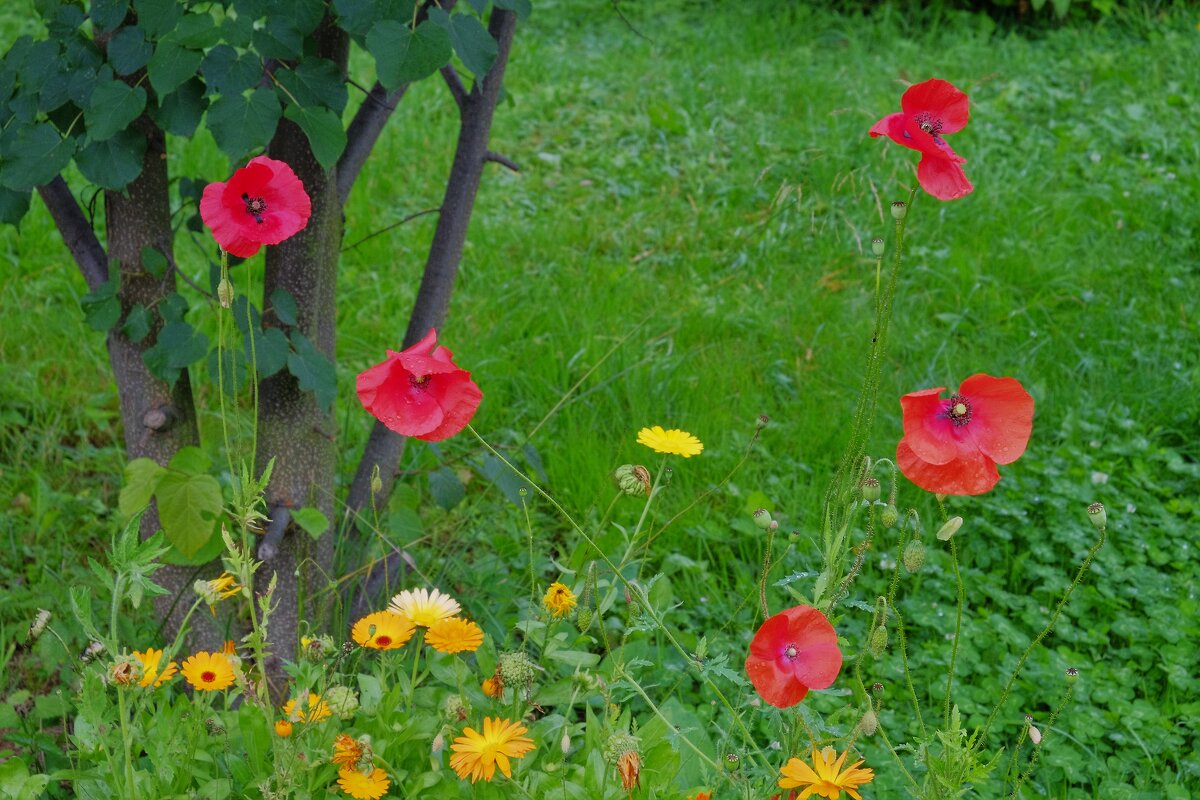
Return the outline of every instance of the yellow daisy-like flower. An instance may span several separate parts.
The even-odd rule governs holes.
[[[781,788],[789,789],[807,785],[800,796],[806,798],[815,794],[828,800],[838,800],[844,790],[853,800],[862,800],[857,787],[873,780],[874,772],[870,768],[858,769],[864,760],[858,761],[843,771],[842,767],[850,751],[843,752],[839,757],[831,746],[819,751],[813,748],[812,755],[813,766],[793,756],[780,770],[782,775],[777,784]]]
[[[331,716],[331,710],[318,694],[309,693],[306,707],[297,709],[297,702],[294,698],[290,700],[282,707],[282,712],[286,717],[302,722],[316,722]]]
[[[218,652],[211,653],[202,651],[191,656],[183,662],[181,669],[183,676],[194,689],[201,691],[213,691],[226,689],[233,684],[235,678],[233,666],[226,654]]]
[[[554,582],[549,587],[542,601],[544,607],[554,618],[562,618],[568,616],[577,605],[577,598],[570,588],[560,582]]]
[[[149,648],[144,653],[140,651],[134,651],[132,655],[141,662],[143,669],[143,675],[138,684],[143,687],[153,686],[158,687],[175,676],[178,670],[176,662],[172,661],[165,666],[160,674],[157,670],[164,651]]]
[[[481,689],[486,696],[494,698],[501,698],[503,694],[504,688],[503,682],[499,675],[487,678],[481,683]]]
[[[430,626],[426,635],[426,642],[436,650],[443,653],[473,652],[482,644],[484,634],[480,627],[472,621],[456,617],[453,617],[436,622]]]
[[[417,626],[428,627],[440,620],[456,616],[461,612],[461,606],[456,600],[436,589],[431,592],[423,588],[413,590],[404,590],[392,598],[388,608],[390,612],[406,616]]]
[[[686,458],[699,454],[704,448],[703,444],[692,434],[677,429],[665,430],[660,426],[640,429],[637,439],[638,443],[648,447],[659,453],[679,455]]]
[[[470,777],[473,784],[481,777],[489,782],[493,779],[497,765],[506,777],[511,778],[510,758],[521,758],[534,748],[534,742],[521,734],[527,733],[527,728],[519,723],[504,719],[485,717],[482,734],[469,727],[465,728],[462,736],[455,739],[451,746],[454,753],[449,762],[460,778]]]
[[[339,770],[338,786],[346,793],[358,800],[376,800],[386,794],[390,785],[390,781],[385,771],[374,767],[368,775],[356,769],[343,768]]]
[[[293,724],[290,720],[282,719],[275,722],[274,729],[277,735],[282,738],[287,738],[291,736],[293,732]]]
[[[412,637],[415,630],[414,624],[407,616],[389,611],[371,613],[357,621],[352,628],[351,634],[354,641],[361,646],[374,649],[389,650],[401,647]]]
[[[333,746],[334,752],[331,761],[343,768],[352,769],[356,767],[363,755],[364,747],[358,740],[342,732],[336,738]]]

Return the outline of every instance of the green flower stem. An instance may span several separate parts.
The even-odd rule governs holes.
[[[1106,541],[1106,528],[1100,528],[1098,539],[1089,552],[1079,569],[1072,583],[1065,591],[1048,623],[1022,654],[1016,667],[1011,674],[998,701],[984,724],[979,740],[980,749],[986,742],[986,738],[995,719],[1008,697],[1012,687],[1020,673],[1026,660],[1043,639],[1051,633],[1062,611],[1065,607],[1073,591],[1085,575],[1096,555]]]
[[[889,602],[889,607],[896,621],[897,637],[907,689],[914,709],[914,713],[922,733],[922,738],[927,740],[928,734],[915,690],[912,676],[907,655],[907,645],[906,634],[902,616],[897,608]]]
[[[132,760],[132,733],[127,711],[126,698],[126,689],[122,686],[117,687],[119,717],[124,754],[124,764],[128,796],[133,800],[137,800],[137,792]]]
[[[1050,716],[1046,725],[1041,744],[1035,746],[1029,762],[1026,768],[1015,783],[1011,800],[1017,800],[1022,785],[1031,775],[1037,764],[1055,722],[1072,697],[1074,686],[1069,684],[1063,698]]]
[[[253,324],[250,299],[253,295],[253,277],[252,272],[248,266],[243,270],[246,277],[246,292],[247,302],[246,307],[247,327],[250,346],[250,369],[248,376],[252,390],[252,396],[253,412],[251,429],[252,437],[250,451],[250,457],[252,462],[257,452],[257,427],[259,408],[259,391],[256,354],[255,331]]]
[[[962,619],[965,602],[965,591],[957,556],[957,549],[953,535],[950,540],[950,546],[951,558],[956,580],[957,592],[955,627],[947,673],[943,728],[949,731],[952,702],[952,690],[961,629]],[[943,518],[945,513],[943,508]]]
[[[524,480],[556,509],[574,530],[597,552],[601,560],[613,571],[615,578],[623,584],[632,597],[639,601],[657,627],[686,662],[691,663],[691,657],[667,627],[638,586],[625,578],[616,565],[598,546],[596,542],[552,496],[508,460],[479,434],[469,423],[467,428],[493,456]],[[767,770],[772,772],[772,767],[751,733],[724,694],[710,677],[704,676],[705,682],[729,712],[748,745],[752,748]]]
[[[915,796],[920,796],[921,791],[920,786],[904,764],[898,753],[891,743],[881,722],[876,731],[884,743],[899,768],[911,785]]]
[[[676,726],[667,718],[635,679],[626,672],[620,676],[639,694],[652,710],[667,726],[668,730],[676,731]],[[722,768],[687,737],[680,733],[678,738],[696,753],[698,757],[719,774],[728,776]]]
[[[218,369],[217,373],[218,383],[218,400],[225,455],[231,481],[235,480],[235,475],[228,426],[228,416],[225,402],[224,379],[224,355],[226,351],[226,330],[227,326],[225,309],[219,300],[217,305],[218,325]],[[229,272],[228,259],[228,253],[222,248],[220,252],[220,281],[227,281]],[[232,377],[236,382],[236,367]],[[233,359],[235,368],[237,359]]]
[[[413,662],[407,700],[408,709],[411,711],[414,706],[414,695],[418,680],[418,671],[420,663],[421,651],[421,647],[424,640],[423,631],[419,627],[413,637]]]

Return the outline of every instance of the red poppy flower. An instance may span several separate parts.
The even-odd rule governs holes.
[[[902,112],[889,115],[878,121],[869,131],[871,137],[886,136],[901,145],[922,153],[917,172],[919,183],[926,192],[941,200],[953,200],[964,196],[974,189],[960,165],[967,161],[955,153],[942,137],[962,129],[968,123],[969,109],[969,97],[948,82],[938,79],[932,79],[910,86],[901,97]]]
[[[482,399],[482,392],[467,372],[453,363],[451,350],[436,345],[436,331],[432,329],[420,342],[401,352],[388,351],[388,359],[357,375],[357,393],[365,409],[391,430],[402,435],[429,441],[438,441],[459,433],[473,417]]]
[[[232,255],[247,258],[257,253],[261,245],[275,245],[287,239],[306,227],[311,213],[311,201],[300,180],[286,163],[262,155],[251,160],[246,167],[237,170],[228,182],[216,182],[205,185],[200,204],[201,216],[221,247]]]
[[[761,697],[773,706],[787,708],[800,702],[810,689],[824,689],[831,685],[839,674],[843,659],[837,644],[835,630],[823,614],[812,606],[800,605],[786,610],[766,620],[756,633],[750,645],[750,654],[746,661],[746,672],[751,682]]]
[[[977,374],[966,379],[949,399],[941,399],[942,387],[914,392],[902,397],[904,436],[897,447],[897,466],[911,482],[928,491],[948,495],[977,495],[989,491],[1001,479],[995,465],[1012,463],[1025,452],[1032,428],[1034,401],[1016,379]]]

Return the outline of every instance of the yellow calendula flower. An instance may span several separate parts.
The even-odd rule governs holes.
[[[364,747],[361,742],[345,733],[341,733],[336,737],[333,747],[334,751],[331,761],[340,767],[351,769],[356,768],[364,753]]]
[[[370,614],[360,619],[354,624],[351,634],[353,640],[362,647],[384,650],[396,649],[403,646],[413,635],[415,627],[412,621],[406,616],[388,611],[383,611]]]
[[[201,691],[214,691],[226,689],[233,684],[235,676],[233,666],[228,657],[220,652],[211,653],[202,651],[191,656],[183,662],[181,669],[183,676],[194,689]]]
[[[303,708],[297,708],[297,702],[294,698],[290,700],[282,707],[282,712],[287,718],[302,722],[316,722],[331,716],[331,711],[328,706],[319,695],[310,692],[307,699],[307,705]]]
[[[134,651],[132,655],[142,663],[143,673],[139,685],[143,687],[153,686],[158,687],[175,676],[178,670],[176,662],[172,661],[165,666],[160,674],[158,669],[164,651],[149,648],[144,653],[140,651]]]
[[[275,733],[282,738],[287,738],[291,736],[293,732],[293,724],[290,720],[282,719],[275,722],[274,727]]]
[[[469,620],[453,617],[436,622],[430,626],[426,635],[426,642],[436,650],[443,653],[473,652],[483,643],[483,632],[477,624]]]
[[[562,618],[568,616],[576,606],[577,602],[576,595],[564,584],[560,582],[554,582],[549,587],[542,600],[543,607],[555,618]]]
[[[702,443],[692,434],[677,429],[665,430],[660,426],[640,429],[637,439],[638,443],[648,447],[659,453],[673,454],[687,458],[700,454],[704,447]]]
[[[456,616],[461,612],[461,606],[456,600],[436,589],[431,592],[423,588],[413,590],[405,590],[394,596],[389,604],[388,611],[406,616],[417,626],[428,627],[440,620]]]
[[[527,733],[527,728],[519,723],[503,719],[486,717],[484,721],[482,734],[470,727],[464,728],[463,735],[455,739],[451,746],[453,753],[449,763],[461,779],[470,777],[473,784],[481,778],[489,782],[493,779],[497,765],[505,777],[511,778],[510,758],[521,758],[534,748],[534,741],[522,735]]]
[[[814,794],[829,800],[839,800],[842,790],[855,800],[863,800],[857,790],[860,785],[871,782],[874,776],[873,769],[859,769],[864,760],[860,760],[843,770],[843,766],[849,751],[844,752],[839,756],[831,746],[819,751],[813,748],[812,755],[813,766],[793,756],[780,770],[782,775],[778,782],[779,788],[789,789],[807,786],[801,794],[806,797]]]
[[[338,785],[345,793],[358,800],[376,800],[386,794],[390,785],[390,781],[386,773],[381,769],[373,767],[369,773],[364,773],[356,769],[344,768],[339,770]]]

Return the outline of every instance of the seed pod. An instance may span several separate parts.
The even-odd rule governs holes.
[[[1088,506],[1087,510],[1088,516],[1093,525],[1099,530],[1105,530],[1107,521],[1105,507],[1100,503],[1093,503]]]
[[[874,255],[879,256],[883,255],[885,248],[885,241],[881,238],[877,237],[872,240],[871,244]]]
[[[864,500],[872,503],[880,499],[881,493],[881,485],[878,479],[871,477],[867,477],[862,483],[862,495]]]
[[[770,529],[773,519],[769,511],[763,508],[760,508],[753,512],[753,520],[755,525],[760,529],[765,530]]]
[[[908,209],[906,203],[902,201],[896,201],[891,204],[891,214],[896,221],[902,220],[906,217]]]

